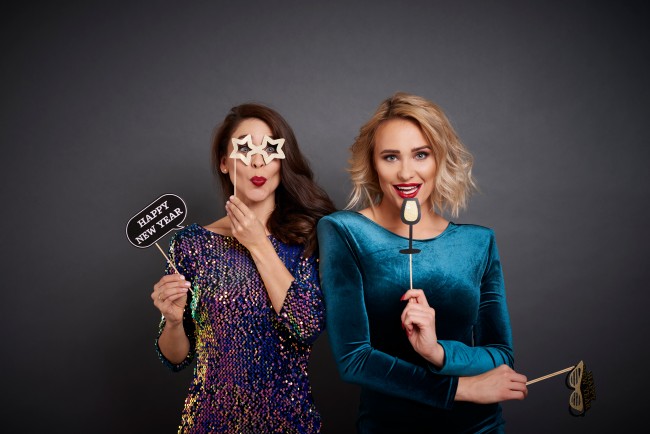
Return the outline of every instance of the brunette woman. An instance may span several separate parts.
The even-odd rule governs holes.
[[[334,211],[334,206],[326,194],[314,181],[312,172],[300,150],[292,129],[277,111],[258,104],[244,104],[233,108],[216,130],[212,145],[212,165],[221,182],[227,216],[205,226],[191,224],[175,235],[170,242],[169,256],[179,273],[168,267],[167,274],[154,285],[152,300],[163,316],[156,345],[163,362],[174,371],[183,369],[196,359],[195,373],[183,408],[179,433],[318,433],[321,426],[320,416],[313,403],[307,369],[312,344],[324,328],[324,308],[319,283],[315,227],[320,218]]]

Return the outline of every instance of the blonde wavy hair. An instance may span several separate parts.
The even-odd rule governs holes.
[[[436,166],[435,188],[431,198],[434,207],[441,212],[449,211],[453,217],[458,216],[459,210],[464,209],[471,193],[477,189],[475,182],[472,176],[473,157],[461,142],[446,116],[440,107],[424,98],[410,94],[398,92],[381,103],[372,118],[363,126],[350,149],[349,171],[353,187],[346,209],[363,208],[376,205],[381,201],[383,195],[380,187],[376,170],[373,163],[374,137],[377,129],[381,123],[390,119],[401,118],[411,121],[418,125],[432,148]]]

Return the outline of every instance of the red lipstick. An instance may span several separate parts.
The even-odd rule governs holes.
[[[408,198],[412,198],[416,197],[416,196],[419,191],[421,184],[415,183],[410,183],[408,184],[401,184],[393,185],[397,193],[400,197],[405,199]]]
[[[259,187],[265,184],[267,180],[266,178],[257,176],[255,176],[250,179],[250,180],[255,186]]]

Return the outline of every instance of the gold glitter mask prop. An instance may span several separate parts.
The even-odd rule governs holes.
[[[581,360],[575,365],[564,369],[529,381],[526,384],[527,386],[547,379],[563,373],[569,372],[565,381],[568,388],[572,390],[569,400],[569,411],[572,416],[584,416],[587,410],[591,408],[592,401],[596,399],[595,385],[592,372],[587,370],[585,362]]]
[[[261,145],[255,145],[252,141],[252,136],[248,133],[244,138],[240,139],[232,137],[231,141],[233,145],[233,150],[229,157],[235,159],[240,159],[246,166],[250,165],[252,156],[258,154],[262,155],[265,164],[269,164],[274,159],[284,159],[285,155],[282,149],[285,141],[285,138],[273,139],[264,134]]]

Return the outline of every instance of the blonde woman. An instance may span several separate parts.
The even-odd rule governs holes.
[[[511,330],[501,265],[493,231],[485,227],[450,222],[441,214],[447,210],[453,217],[465,206],[469,195],[475,187],[471,174],[472,157],[460,141],[442,110],[432,102],[414,95],[398,93],[381,103],[373,117],[364,125],[351,149],[350,170],[353,188],[348,209],[323,218],[318,225],[321,283],[325,299],[328,333],[333,353],[343,380],[361,385],[361,400],[357,423],[358,433],[503,432],[504,423],[499,401],[526,398],[526,377],[512,370],[514,364]],[[413,248],[422,252],[412,255],[412,268],[408,256],[399,252],[409,245],[409,227],[400,219],[403,200],[417,198],[421,206],[421,219],[413,228]]]

